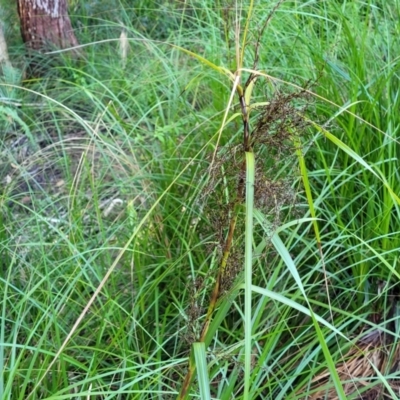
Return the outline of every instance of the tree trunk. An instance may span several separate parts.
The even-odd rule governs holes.
[[[8,66],[10,65],[7,48],[7,46],[4,34],[3,26],[0,20],[0,66],[2,66],[4,64]]]
[[[78,42],[73,31],[67,11],[67,0],[18,0],[18,11],[20,19],[22,38],[29,48],[35,50],[48,50],[52,48],[62,49],[77,46]],[[74,51],[75,55],[79,52]]]

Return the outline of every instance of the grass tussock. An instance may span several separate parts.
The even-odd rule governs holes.
[[[12,65],[3,66],[0,78],[0,288],[0,392],[3,399],[185,399],[382,399],[399,397],[399,351],[398,347],[400,218],[398,40],[400,5],[395,2],[319,2],[277,1],[270,5],[255,1],[242,4],[204,1],[200,2],[71,2],[70,15],[84,55],[77,61],[64,54],[41,55],[33,77],[20,42],[14,10],[4,5],[4,28]]]

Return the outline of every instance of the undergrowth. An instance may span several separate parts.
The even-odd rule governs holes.
[[[233,3],[204,1],[198,2],[85,2],[73,0],[69,10],[84,56],[78,62],[61,53],[41,56],[41,77],[28,79],[12,9],[3,5],[10,16],[5,28],[13,67],[3,69],[0,85],[0,182],[0,264],[1,268],[0,391],[3,399],[184,399],[361,399],[398,398],[398,338],[399,223],[398,58],[399,2],[279,1],[267,6],[262,2]]]

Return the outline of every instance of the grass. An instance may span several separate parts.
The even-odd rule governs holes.
[[[48,61],[40,78],[22,81],[23,60],[12,9],[6,30],[13,69],[4,71],[0,84],[0,176],[3,187],[0,198],[0,303],[0,392],[3,399],[167,399],[171,398],[258,399],[377,399],[398,394],[398,312],[400,183],[398,164],[398,31],[400,2],[284,1],[274,11],[259,2],[227,5],[221,2],[146,2],[71,2],[70,14],[86,58],[76,63],[61,53]]]

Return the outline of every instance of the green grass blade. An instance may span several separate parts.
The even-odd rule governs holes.
[[[302,179],[303,184],[310,212],[313,219],[313,225],[315,234],[317,241],[319,247],[321,243],[321,236],[319,230],[315,209],[314,204],[313,198],[309,181],[307,169],[302,151],[300,140],[296,136],[295,139],[296,154],[298,158],[300,167],[300,172]]]
[[[196,366],[197,375],[199,384],[200,392],[200,398],[203,400],[210,400],[211,398],[208,373],[206,357],[205,342],[197,342],[193,344],[193,349]]]
[[[200,56],[200,55],[182,47],[175,45],[170,45],[174,48],[187,54],[201,62],[203,64],[209,67],[217,72],[226,76],[232,80],[232,82],[235,78],[233,74],[227,69],[223,67],[218,66],[210,61],[204,57]]]
[[[294,262],[288,250],[277,233],[272,236],[271,240],[276,250],[289,270],[308,305],[308,309],[289,299],[284,298],[284,296],[279,295],[281,301],[286,301],[286,304],[291,305],[291,307],[295,308],[302,312],[307,313],[312,319],[314,327],[327,363],[327,366],[331,374],[339,398],[345,400],[346,398],[343,387],[341,384],[339,376],[337,372],[324,336],[318,324],[321,323],[336,332],[343,336],[339,331],[313,312],[307,298],[307,294],[303,285],[301,278]],[[261,226],[265,226],[262,220],[260,222],[261,213],[257,213],[256,217]]]
[[[254,154],[251,152],[246,152],[246,216],[245,239],[245,313],[244,311],[245,319],[244,323],[245,333],[245,382],[244,399],[249,399],[250,386],[251,366],[252,340],[252,292],[251,288],[252,282],[252,276],[253,254],[252,250],[253,242],[253,216],[254,194],[255,165]]]
[[[382,182],[393,198],[400,206],[400,198],[393,190],[389,184],[386,179],[381,173],[376,171],[358,154],[347,145],[334,135],[325,129],[321,126],[311,121],[312,125],[318,129],[322,134],[339,148],[351,157],[366,169],[369,171]]]
[[[270,298],[297,310],[302,313],[306,315],[311,317],[312,313],[310,309],[287,297],[279,293],[272,291],[271,290],[254,285],[250,288],[255,292]],[[328,328],[345,339],[348,340],[345,334],[344,334],[330,323],[323,318],[315,314],[315,319],[320,323]],[[244,283],[238,287],[244,288]]]

